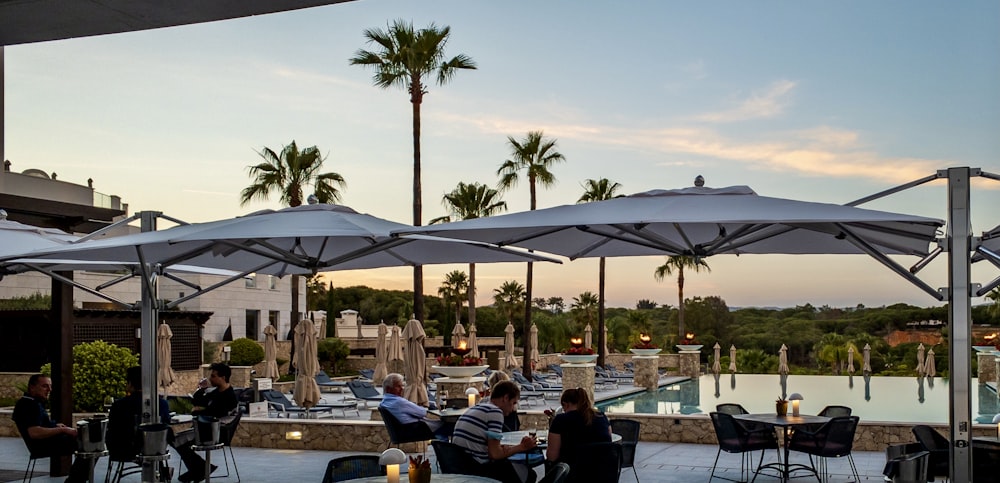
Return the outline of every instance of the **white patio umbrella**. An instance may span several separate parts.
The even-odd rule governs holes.
[[[787,353],[788,349],[786,345],[783,343],[779,350],[779,360],[778,373],[786,376],[789,372]]]
[[[529,334],[529,349],[530,353],[529,360],[536,364],[541,361],[538,348],[538,329],[534,322],[531,326]]]
[[[926,348],[922,343],[918,346],[917,353],[917,358],[916,371],[918,376],[922,376],[925,375],[925,354]]]
[[[0,257],[23,254],[32,251],[47,248],[52,248],[67,244],[80,238],[57,229],[38,227],[21,223],[7,219],[7,211],[0,209]]]
[[[866,343],[863,349],[863,365],[862,370],[863,374],[867,375],[871,374],[872,371],[870,363],[870,353],[871,349],[870,344]]]
[[[376,364],[372,380],[377,384],[384,380],[388,373],[387,367],[388,347],[387,348],[388,340],[387,335],[389,331],[385,324],[380,322],[378,326],[376,345]]]
[[[511,370],[520,366],[518,361],[514,354],[514,335],[515,329],[510,321],[505,328],[505,339],[504,343],[505,349],[505,356],[503,366],[505,370]]]
[[[279,370],[277,363],[277,352],[276,341],[278,331],[274,325],[268,323],[263,330],[265,337],[264,349],[265,355],[264,367],[260,377],[276,380],[280,377]]]
[[[479,357],[479,349],[477,337],[477,329],[475,323],[470,323],[468,334],[468,340],[467,340],[469,352],[475,357]]]
[[[852,375],[855,371],[854,358],[855,350],[852,344],[848,349],[848,358],[847,365],[848,363],[847,372]]]
[[[924,370],[925,373],[928,378],[932,378],[936,376],[935,354],[932,348],[927,353]]]
[[[310,408],[318,404],[321,397],[320,389],[315,379],[315,375],[319,370],[317,347],[318,343],[315,325],[311,321],[304,319],[295,327],[295,348],[294,361],[296,369],[296,374],[293,398],[296,404],[305,408]]]
[[[592,326],[588,323],[584,330],[584,346],[588,349],[592,349],[593,345]]]
[[[730,350],[730,360],[729,371],[734,375],[737,371],[737,367],[736,360],[737,350],[735,345],[731,345]]]
[[[161,323],[158,328],[157,337],[157,354],[159,362],[159,367],[157,373],[158,385],[162,388],[166,388],[173,384],[176,379],[176,374],[172,368],[171,353],[171,345],[172,331],[166,323]]]
[[[406,383],[403,396],[412,402],[425,407],[429,405],[429,400],[426,385],[427,380],[426,369],[426,353],[424,347],[425,332],[421,323],[417,319],[412,319],[407,322],[402,334],[406,341],[405,363],[404,376]]]
[[[712,372],[717,376],[721,371],[720,355],[721,353],[721,346],[717,341],[714,346],[714,360],[712,368]],[[716,378],[716,383],[718,386],[718,376]]]
[[[459,347],[461,343],[465,338],[466,334],[466,330],[460,321],[457,321],[452,331],[452,347]]]

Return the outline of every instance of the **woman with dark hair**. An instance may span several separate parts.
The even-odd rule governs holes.
[[[609,419],[602,413],[598,412],[591,402],[588,392],[581,388],[565,390],[561,395],[560,402],[563,413],[556,415],[552,422],[548,435],[548,446],[546,455],[547,461],[558,462],[566,462],[575,453],[575,449],[581,445],[592,443],[611,441],[611,431]]]

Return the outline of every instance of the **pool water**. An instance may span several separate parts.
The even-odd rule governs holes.
[[[851,407],[854,414],[868,421],[947,423],[949,418],[949,387],[947,379],[941,378],[789,375],[786,380],[784,395],[798,393],[803,396],[800,409],[803,414],[815,414],[827,405],[842,405]],[[715,410],[716,405],[722,403],[739,403],[751,412],[774,412],[776,399],[783,395],[781,376],[773,374],[769,375],[745,374],[715,376],[709,373],[698,378],[664,387],[654,392],[648,392],[600,402],[597,407],[608,413],[660,414],[706,414]],[[979,423],[989,423],[1000,410],[1000,401],[993,390],[974,382],[970,386],[973,419]]]

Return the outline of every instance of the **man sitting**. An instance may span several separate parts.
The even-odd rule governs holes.
[[[106,435],[106,444],[110,457],[114,461],[126,462],[134,460],[136,455],[140,454],[142,450],[141,438],[137,437],[138,427],[142,422],[143,406],[142,383],[142,370],[139,365],[126,369],[126,396],[115,401],[110,408],[108,425]],[[159,397],[159,420],[162,424],[169,425],[170,421],[169,407],[165,399]],[[166,475],[165,464],[161,468],[161,474]]]
[[[52,420],[46,410],[45,405],[52,390],[51,378],[42,374],[34,374],[29,379],[27,392],[15,405],[12,417],[32,456],[39,457],[56,457],[74,454],[77,447],[77,430]],[[76,458],[71,467],[67,483],[83,482],[88,479],[89,465],[82,459]]]
[[[512,381],[501,381],[491,388],[490,400],[469,408],[459,419],[455,426],[453,443],[464,448],[478,462],[482,464],[480,475],[499,480],[505,483],[531,483],[535,481],[535,473],[523,465],[514,466],[508,458],[513,455],[534,449],[538,443],[530,436],[524,436],[519,444],[511,446],[502,446],[501,442],[504,417],[514,411],[520,398],[520,389]]]
[[[238,405],[237,395],[229,382],[231,374],[231,368],[227,365],[220,363],[215,363],[210,366],[210,377],[199,382],[199,388],[192,396],[194,406],[192,412],[192,416],[208,416],[218,418],[230,415]],[[205,479],[205,460],[192,449],[195,440],[194,429],[179,432],[175,437],[173,444],[188,470],[177,478],[181,483],[198,482]],[[214,472],[215,465],[211,467]]]
[[[427,418],[427,408],[416,404],[403,397],[405,384],[403,376],[397,373],[389,373],[383,381],[383,398],[379,406],[386,409],[403,425],[414,424],[423,424],[439,439],[447,440],[450,432],[441,421]]]

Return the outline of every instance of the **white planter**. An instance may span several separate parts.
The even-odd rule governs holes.
[[[575,355],[563,354],[560,356],[564,362],[569,363],[575,364],[580,363],[587,363],[594,362],[597,358],[597,354],[587,355]]]
[[[432,370],[445,376],[455,378],[472,377],[479,374],[489,367],[487,365],[473,366],[436,366],[431,366]]]
[[[675,346],[681,351],[698,351],[704,346],[700,344],[694,345],[679,344]]]
[[[658,348],[654,349],[643,349],[631,348],[630,351],[634,354],[642,356],[651,356],[660,353],[662,349]]]

